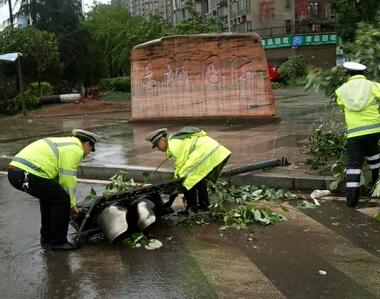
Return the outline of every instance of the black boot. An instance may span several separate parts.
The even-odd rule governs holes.
[[[80,248],[80,245],[76,243],[72,243],[67,241],[65,243],[58,245],[51,245],[49,246],[49,250],[54,251],[70,251],[75,250]]]
[[[347,197],[346,195],[347,202],[347,206],[351,207],[355,207],[357,204],[359,200],[360,196],[360,188],[347,188]]]

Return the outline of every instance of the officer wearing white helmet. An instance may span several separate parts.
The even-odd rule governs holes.
[[[208,136],[206,132],[196,127],[184,127],[176,133],[169,136],[166,128],[157,130],[147,135],[146,140],[152,143],[152,148],[157,147],[158,150],[165,152],[167,157],[175,159],[175,172],[174,177],[185,179],[182,183],[184,196],[187,203],[187,209],[196,212],[200,209],[205,210],[209,205],[208,193],[206,183],[207,180],[214,181],[217,179],[223,167],[231,154],[229,150],[212,138]]]
[[[346,193],[347,205],[351,207],[355,207],[359,201],[360,193],[360,182],[361,170],[365,159],[371,170],[372,179],[371,183],[374,184],[377,180],[379,176],[380,158],[378,142],[380,137],[380,116],[379,111],[380,89],[380,84],[367,79],[364,74],[366,66],[360,63],[354,62],[346,62],[342,65],[346,70],[347,75],[349,76],[348,81],[336,90],[337,102],[344,110],[347,137],[346,146],[348,160],[346,172]]]
[[[8,178],[10,183],[17,189],[38,198],[40,203],[41,217],[40,242],[42,247],[51,250],[69,251],[80,247],[67,241],[67,234],[70,216],[75,219],[79,213],[76,203],[74,192],[76,185],[76,174],[79,162],[91,152],[89,151],[95,151],[95,144],[98,140],[99,136],[91,132],[79,129],[74,129],[72,137],[51,137],[38,140],[30,144],[20,151],[12,160],[8,168]]]

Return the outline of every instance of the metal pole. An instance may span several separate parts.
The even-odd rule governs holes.
[[[230,17],[230,0],[227,0],[227,9],[228,25],[228,31],[231,32]]]
[[[18,75],[19,79],[19,88],[21,96],[22,112],[25,117],[26,115],[26,109],[24,97],[23,98],[22,94],[24,90],[24,86],[22,74],[21,61],[21,56],[19,56],[17,60]]]
[[[228,177],[244,173],[250,172],[267,168],[270,168],[278,166],[283,166],[288,165],[288,162],[286,158],[282,157],[281,159],[270,160],[258,162],[239,167],[223,171],[221,174],[222,177]]]

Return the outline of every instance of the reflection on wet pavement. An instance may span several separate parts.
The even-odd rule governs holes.
[[[0,127],[6,128],[0,138],[0,154],[13,155],[23,147],[36,139],[47,136],[68,135],[73,128],[79,127],[94,130],[105,138],[98,143],[96,153],[89,157],[86,162],[92,164],[133,165],[154,167],[160,163],[164,158],[163,154],[157,151],[153,151],[145,138],[148,133],[160,127],[166,127],[173,133],[185,125],[199,126],[211,136],[230,149],[234,153],[229,160],[229,166],[237,166],[258,161],[276,159],[284,156],[290,161],[295,162],[306,161],[305,156],[299,152],[307,139],[311,125],[321,117],[321,113],[325,108],[325,103],[314,94],[306,94],[301,90],[296,90],[297,96],[295,102],[289,102],[287,91],[283,90],[281,94],[277,95],[276,104],[278,114],[281,118],[281,122],[267,123],[246,123],[230,122],[212,123],[192,121],[183,122],[157,122],[133,123],[128,122],[131,113],[108,113],[70,117],[49,117],[33,119],[18,119],[14,122],[4,121],[0,122]],[[168,161],[163,167],[168,168],[172,166],[172,162]]]

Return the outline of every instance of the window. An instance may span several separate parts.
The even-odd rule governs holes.
[[[310,16],[315,17],[317,17],[319,14],[319,2],[317,1],[311,1],[310,0],[309,5]]]
[[[287,34],[291,33],[291,21],[292,20],[289,19],[285,20],[285,24],[286,32]]]
[[[252,22],[251,21],[247,21],[246,23],[247,27],[247,32],[251,32],[252,30]]]

